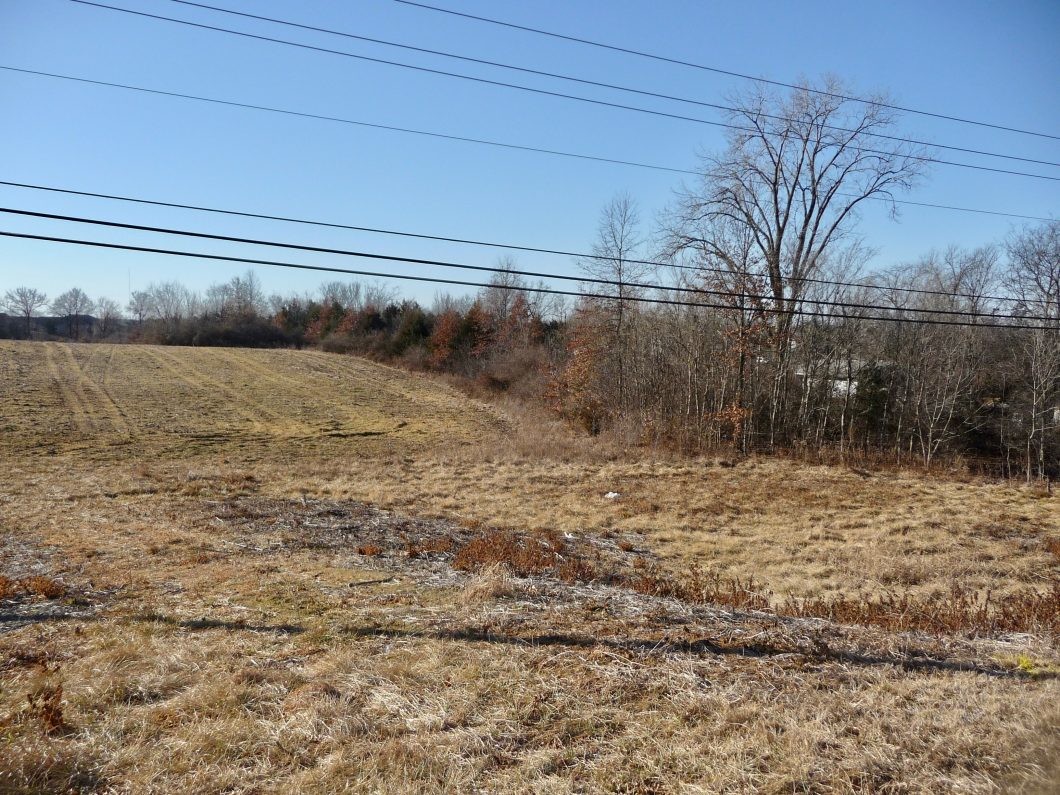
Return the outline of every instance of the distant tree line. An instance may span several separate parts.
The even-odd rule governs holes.
[[[739,99],[727,150],[704,159],[701,180],[684,191],[653,230],[643,230],[635,200],[621,195],[604,207],[592,253],[579,263],[589,296],[567,306],[531,289],[506,258],[483,291],[461,299],[440,295],[429,309],[378,286],[333,282],[314,295],[266,297],[252,272],[197,294],[172,281],[134,292],[123,314],[112,300],[91,300],[77,287],[52,300],[28,287],[7,292],[0,327],[3,336],[127,340],[182,345],[313,346],[458,376],[467,384],[541,401],[588,432],[618,434],[632,443],[662,445],[697,453],[714,450],[785,452],[810,457],[932,466],[961,459],[1000,475],[1039,478],[1060,475],[1060,222],[1046,222],[1014,231],[1004,243],[968,250],[956,246],[881,273],[863,274],[871,253],[854,233],[857,212],[866,201],[887,202],[920,179],[927,153],[910,143],[878,144],[894,123],[885,105],[844,101],[853,91],[826,81],[817,92],[797,90],[781,97],[757,90]],[[671,299],[673,304],[637,302],[644,297]],[[930,325],[923,319],[969,325]]]

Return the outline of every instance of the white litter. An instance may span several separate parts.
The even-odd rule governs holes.
[[[621,496],[619,493],[610,491],[603,496],[607,499],[615,499]]]

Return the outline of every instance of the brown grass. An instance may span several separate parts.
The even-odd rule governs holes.
[[[23,615],[0,632],[0,791],[262,792],[411,791],[611,792],[996,792],[1047,790],[1057,754],[1060,654],[1055,636],[1057,499],[1003,483],[953,481],[766,460],[717,463],[625,450],[615,441],[578,438],[547,419],[473,402],[432,381],[348,358],[311,353],[0,343],[0,492],[0,583],[24,592],[19,579],[34,571],[78,596],[62,603],[5,602],[4,613]],[[313,537],[266,503],[282,501],[291,515],[314,500],[365,500],[399,515],[453,519],[436,537],[402,532],[382,536],[355,515]]]

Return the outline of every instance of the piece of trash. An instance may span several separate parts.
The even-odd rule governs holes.
[[[607,499],[615,499],[620,497],[621,495],[616,492],[610,491],[603,496]]]
[[[577,537],[573,534],[569,532],[564,532],[563,534],[565,539],[572,540],[576,538]]]

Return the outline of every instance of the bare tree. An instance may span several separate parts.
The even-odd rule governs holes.
[[[1012,235],[1006,245],[1009,260],[1008,285],[1028,315],[1046,319],[1030,322],[1033,327],[1020,331],[1019,338],[1023,361],[1028,423],[1024,446],[1027,479],[1035,468],[1039,478],[1045,478],[1049,446],[1059,447],[1057,436],[1060,429],[1060,222],[1049,222],[1036,227],[1027,228]]]
[[[809,282],[819,270],[826,253],[850,232],[859,207],[872,198],[893,198],[894,192],[909,188],[920,175],[924,161],[916,148],[876,137],[894,134],[895,115],[881,104],[854,102],[842,99],[855,93],[834,79],[827,79],[821,85],[796,89],[784,98],[759,87],[734,98],[730,121],[738,128],[729,132],[729,146],[723,154],[705,159],[700,187],[685,191],[677,212],[678,246],[695,246],[740,272],[742,251],[730,249],[732,223],[749,231],[756,256],[752,259],[767,280],[772,318],[775,378],[771,404],[770,441],[774,441],[793,314],[800,308]]]
[[[111,334],[115,331],[122,316],[120,307],[118,303],[112,299],[104,297],[100,299],[96,302],[95,310],[97,319],[97,331],[99,336],[104,338]]]
[[[319,291],[321,299],[324,303],[336,303],[346,311],[356,311],[362,306],[362,297],[363,289],[361,284],[357,282],[332,281],[321,284]]]
[[[644,291],[636,284],[642,284],[653,268],[643,263],[639,254],[644,242],[640,232],[640,217],[636,202],[627,194],[618,194],[601,211],[596,240],[592,250],[594,257],[581,260],[578,265],[590,278],[608,280],[609,284],[586,282],[587,292],[607,297],[592,300],[598,315],[604,317],[609,338],[607,353],[615,381],[616,408],[622,409],[628,404],[628,350],[636,309],[631,301]]]
[[[21,316],[25,323],[25,331],[28,338],[30,334],[32,317],[40,309],[48,303],[46,294],[34,288],[21,286],[5,292],[2,305],[9,313]]]
[[[93,309],[94,303],[82,289],[75,287],[63,293],[54,300],[51,305],[51,311],[58,316],[64,317],[67,321],[68,333],[75,339],[79,339],[82,324],[86,317]]]
[[[177,282],[167,282],[159,284],[153,284],[148,287],[153,312],[169,331],[176,328],[184,318],[192,314],[194,309],[195,298],[186,287]]]
[[[144,319],[153,313],[156,308],[152,295],[150,291],[133,291],[128,302],[126,309],[136,320],[138,325],[142,327]]]
[[[513,272],[516,268],[516,262],[513,257],[506,255],[499,258],[495,267],[499,270],[490,275],[489,286],[483,290],[480,301],[484,309],[495,318],[504,318],[508,316],[517,297],[522,295],[525,301],[525,282],[522,277]]]

